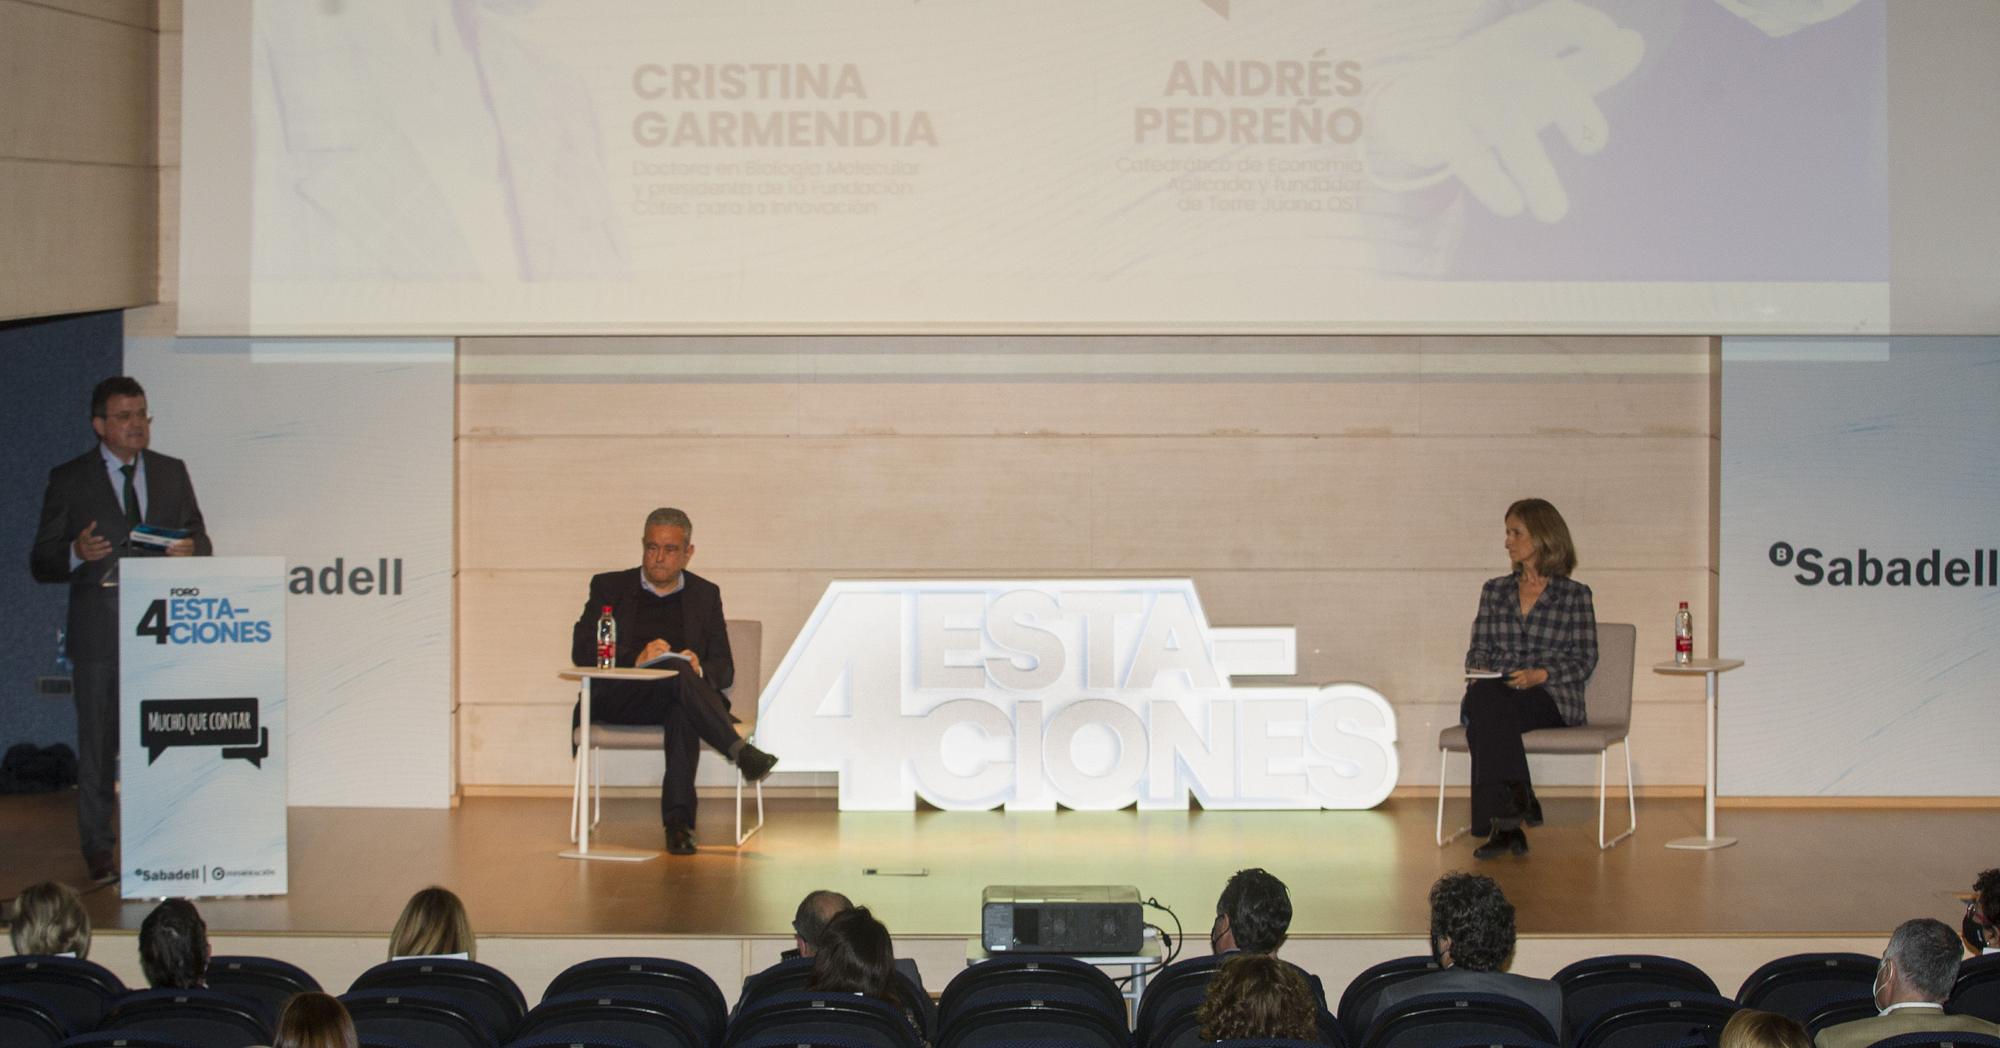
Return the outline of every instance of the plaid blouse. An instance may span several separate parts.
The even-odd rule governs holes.
[[[1545,669],[1550,677],[1544,686],[1567,726],[1585,723],[1584,686],[1599,660],[1591,589],[1567,577],[1550,577],[1543,593],[1525,618],[1520,614],[1518,577],[1511,574],[1487,580],[1483,587],[1464,668],[1497,670],[1507,673],[1523,669]]]

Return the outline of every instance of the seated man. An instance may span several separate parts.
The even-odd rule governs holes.
[[[1957,935],[1940,920],[1922,918],[1904,922],[1894,930],[1882,958],[1875,981],[1874,998],[1881,1015],[1835,1025],[1822,1030],[1815,1039],[1816,1048],[1863,1048],[1890,1037],[1911,1033],[1974,1033],[2000,1037],[2000,1026],[1972,1016],[1945,1014],[1943,1007],[1957,977],[1962,948]]]
[[[795,933],[794,948],[781,953],[781,962],[816,956],[828,924],[834,916],[854,908],[852,901],[842,893],[825,888],[808,893],[798,905],[792,924]],[[918,967],[913,959],[897,957],[894,962],[896,970],[920,990],[924,986]],[[765,969],[746,978],[738,999],[739,1008],[743,1000],[752,996],[759,982],[765,979],[773,969]]]
[[[1247,868],[1232,875],[1217,900],[1216,915],[1210,935],[1212,954],[1223,956],[1239,952],[1258,954],[1275,954],[1285,941],[1293,911],[1287,887],[1282,881],[1261,868]],[[1324,987],[1319,977],[1299,969],[1310,987],[1318,1007],[1324,1010],[1327,1005]]]
[[[572,661],[577,666],[596,666],[596,623],[608,607],[618,627],[614,665],[630,668],[673,652],[683,656],[662,667],[679,670],[676,677],[649,681],[595,681],[592,686],[593,720],[606,724],[664,725],[665,764],[661,805],[668,853],[680,855],[694,854],[696,801],[693,782],[700,743],[705,741],[732,760],[748,783],[766,778],[777,760],[738,737],[724,691],[733,680],[733,665],[718,586],[684,569],[693,553],[691,520],[679,509],[660,508],[648,515],[642,535],[642,566],[593,576],[589,596],[573,631]]]
[[[2000,954],[2000,867],[1981,871],[1976,880],[1971,898],[1967,902],[1962,925],[1962,935],[1967,949],[1974,956]]]
[[[169,898],[160,903],[143,921],[138,938],[140,964],[148,984],[152,989],[193,989],[206,987],[205,977],[211,956],[205,922],[194,905],[184,898]]]
[[[1359,1028],[1364,1030],[1403,1003],[1420,996],[1443,993],[1488,993],[1514,998],[1540,1011],[1558,1037],[1563,1033],[1561,990],[1554,982],[1506,973],[1516,942],[1515,909],[1492,878],[1464,873],[1448,873],[1434,883],[1429,893],[1431,948],[1442,970],[1406,979],[1381,990],[1371,1014],[1360,1017]]]

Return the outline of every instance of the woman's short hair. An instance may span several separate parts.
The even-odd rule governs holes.
[[[1316,1002],[1306,980],[1292,965],[1269,953],[1237,953],[1224,962],[1208,987],[1197,1014],[1200,1037],[1205,1041],[1241,1038],[1278,1038],[1311,1041],[1319,1039]]]
[[[1518,519],[1536,545],[1535,568],[1541,574],[1548,577],[1572,575],[1577,563],[1575,546],[1563,517],[1550,502],[1539,498],[1527,498],[1513,502],[1502,519]]]
[[[1805,1028],[1794,1019],[1775,1013],[1753,1009],[1743,1009],[1736,1012],[1726,1023],[1720,1035],[1719,1048],[1813,1048],[1813,1041]]]
[[[894,1003],[901,1001],[894,988],[895,970],[894,948],[889,930],[865,907],[854,907],[832,916],[816,945],[812,968],[806,988],[818,991],[859,993]]]
[[[143,921],[139,935],[139,951],[142,970],[150,987],[158,989],[187,989],[203,987],[210,954],[205,922],[194,905],[185,898],[169,898],[158,905]]]
[[[469,958],[475,957],[475,939],[462,903],[454,893],[440,886],[430,886],[412,895],[390,932],[389,954],[391,958],[401,957],[464,954]]]
[[[16,954],[31,955],[71,954],[80,959],[87,958],[91,942],[91,924],[78,893],[67,885],[51,880],[25,888],[16,901],[17,912],[10,928],[12,944]]]
[[[1513,954],[1516,940],[1515,909],[1493,878],[1455,871],[1439,878],[1429,891],[1430,933],[1434,946],[1448,939],[1453,967],[1469,971],[1502,971]]]
[[[287,999],[278,1017],[273,1040],[273,1048],[358,1048],[358,1038],[349,1013],[337,998],[322,992],[300,992]]]

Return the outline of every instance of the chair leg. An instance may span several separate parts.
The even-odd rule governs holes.
[[[1459,827],[1448,837],[1444,835],[1445,790],[1449,750],[1441,746],[1438,779],[1438,802],[1435,831],[1436,844],[1440,847],[1444,847],[1467,833],[1469,829],[1469,825]]]
[[[743,783],[740,774],[736,781],[735,827],[736,843],[739,848],[751,837],[763,828],[765,819],[762,786],[762,779],[754,784],[757,818],[755,824],[746,832],[743,828]]]
[[[1633,786],[1629,737],[1623,744],[1626,767],[1626,788],[1630,818],[1628,826],[1623,832],[1607,841],[1605,837],[1606,823],[1606,805],[1608,789],[1607,761],[1608,757],[1608,746],[1600,752],[1600,768],[1598,802],[1598,839],[1600,850],[1607,850],[1636,832],[1636,802]]]
[[[569,837],[571,843],[576,843],[579,838],[579,828],[585,804],[584,781],[582,762],[573,755],[572,796],[570,810]]]
[[[593,747],[591,764],[594,778],[593,800],[590,824],[593,830],[597,827],[601,819],[601,811],[603,784],[601,748]]]

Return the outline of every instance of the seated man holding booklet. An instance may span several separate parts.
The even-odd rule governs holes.
[[[718,586],[684,569],[693,553],[691,520],[679,509],[660,508],[648,515],[642,535],[642,566],[593,576],[589,596],[573,630],[572,662],[579,666],[596,666],[596,623],[607,608],[617,625],[615,665],[678,670],[677,677],[642,681],[598,680],[592,687],[593,720],[605,724],[658,724],[664,726],[665,771],[662,784],[662,816],[668,853],[682,855],[696,852],[694,775],[701,742],[706,742],[733,760],[747,782],[766,778],[778,759],[738,738],[724,691],[733,680],[733,665]]]

